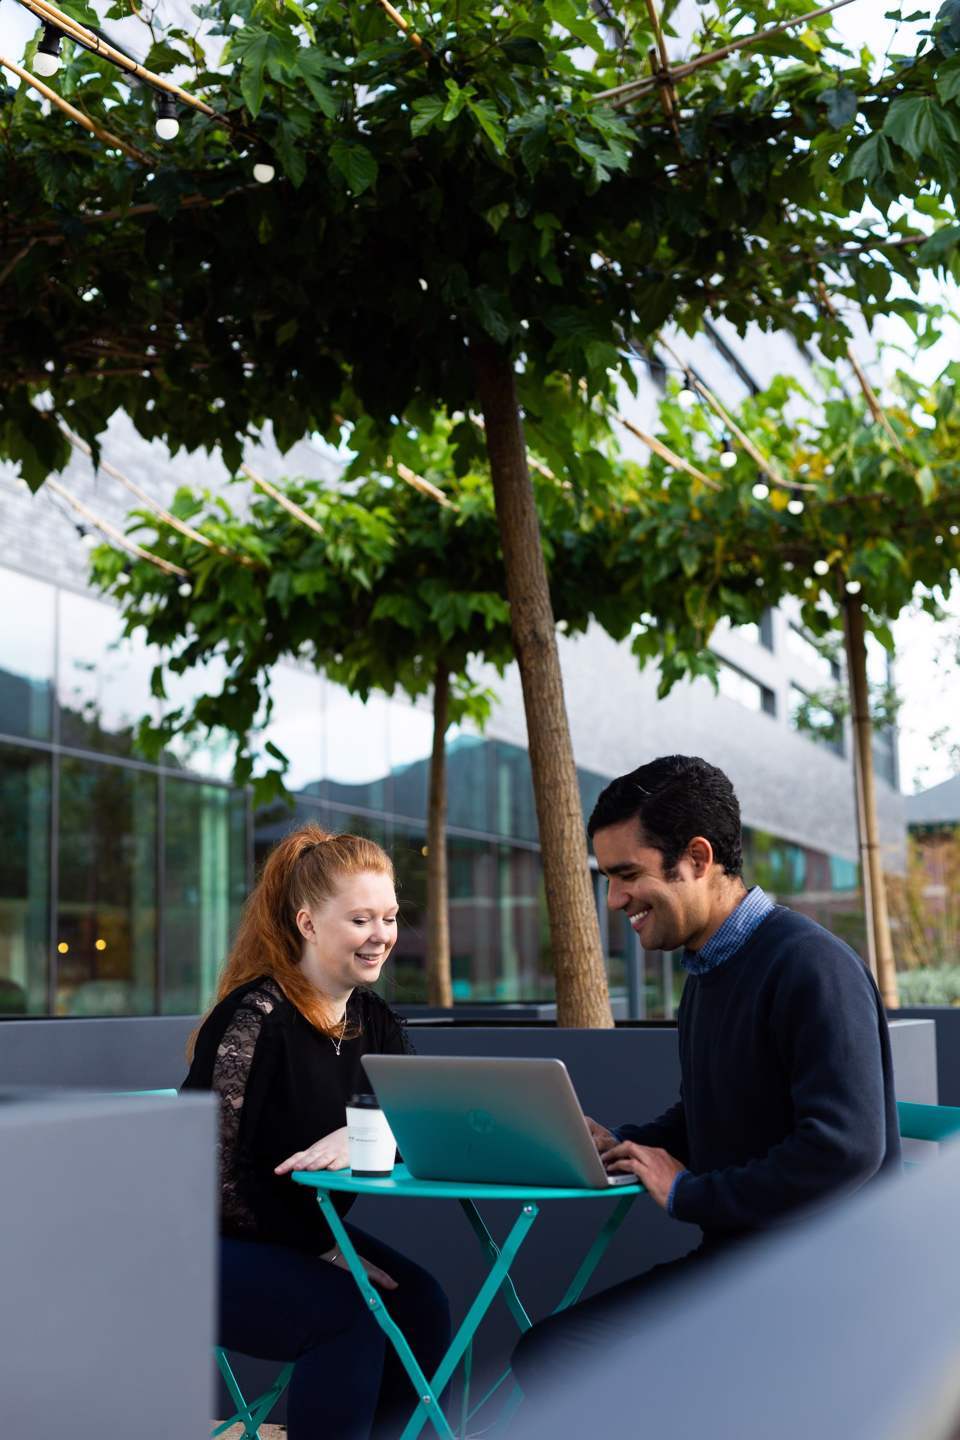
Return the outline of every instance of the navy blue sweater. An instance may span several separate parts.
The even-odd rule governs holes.
[[[619,1127],[622,1138],[665,1149],[689,1168],[674,1191],[673,1216],[701,1226],[708,1241],[765,1228],[798,1208],[856,1188],[880,1172],[900,1167],[900,1143],[888,1029],[879,993],[862,961],[848,946],[808,918],[777,906],[730,959],[704,975],[688,975],[678,1013],[682,1089],[680,1102],[648,1125]]]

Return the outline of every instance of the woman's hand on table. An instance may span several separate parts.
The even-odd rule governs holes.
[[[610,1131],[588,1116],[584,1116],[599,1155],[603,1155],[608,1151],[621,1143]]]
[[[347,1127],[343,1126],[322,1138],[307,1149],[293,1154],[276,1167],[274,1173],[279,1176],[288,1174],[295,1170],[314,1171],[327,1169],[336,1170],[347,1168],[349,1164],[347,1133]]]
[[[397,1282],[387,1273],[362,1257],[357,1256],[371,1282],[379,1288],[389,1290],[394,1290],[398,1288]],[[343,1269],[348,1269],[347,1262],[338,1248],[334,1247],[329,1251],[323,1254],[321,1258]]]

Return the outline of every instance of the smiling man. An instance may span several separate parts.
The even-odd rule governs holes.
[[[727,1249],[730,1242],[769,1228],[804,1207],[851,1192],[879,1173],[899,1167],[900,1145],[887,1023],[878,991],[860,957],[839,939],[797,912],[775,904],[758,886],[748,890],[743,881],[740,806],[726,774],[699,758],[668,755],[613,781],[600,795],[588,825],[599,867],[609,880],[608,906],[625,912],[645,949],[682,950],[687,977],[678,1014],[682,1098],[657,1119],[612,1130],[590,1120],[596,1145],[609,1170],[634,1173],[671,1217],[701,1226],[704,1240],[690,1255],[626,1282],[533,1328],[516,1351],[513,1368],[527,1390],[623,1329],[641,1294]]]

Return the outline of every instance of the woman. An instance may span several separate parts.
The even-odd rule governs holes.
[[[286,837],[271,853],[246,907],[238,935],[219,984],[217,1002],[199,1029],[185,1088],[213,1089],[220,1097],[221,1256],[220,1343],[227,1349],[282,1362],[296,1360],[287,1398],[288,1440],[358,1440],[371,1434],[396,1435],[417,1401],[409,1381],[338,1254],[313,1192],[291,1181],[292,1170],[340,1169],[348,1164],[345,1104],[352,1093],[370,1089],[360,1063],[365,1053],[401,1053],[409,1049],[401,1020],[371,990],[397,938],[397,909],[392,862],[380,847],[360,835],[331,835],[309,824]],[[358,1252],[427,1374],[434,1372],[449,1342],[447,1298],[428,1273],[372,1237],[350,1227]],[[335,1195],[337,1210],[345,1214],[351,1197]]]

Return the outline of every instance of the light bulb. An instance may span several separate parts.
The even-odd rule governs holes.
[[[61,62],[60,49],[62,38],[61,32],[54,26],[49,24],[44,24],[42,34],[34,60],[33,69],[36,74],[45,77],[53,76],[59,70]]]
[[[177,107],[175,97],[167,92],[158,92],[156,101],[157,117],[155,128],[156,134],[161,140],[168,141],[174,139],[179,133],[180,126],[177,117]]]
[[[762,481],[758,481],[752,488],[752,493],[754,498],[761,501],[767,499],[770,493],[768,485]]]
[[[722,468],[726,470],[734,468],[737,462],[737,455],[735,451],[728,446],[720,453],[719,462]]]
[[[689,385],[685,384],[678,393],[677,398],[679,404],[683,410],[690,411],[696,403],[697,397],[695,392]]]
[[[261,161],[254,164],[253,169],[253,175],[255,180],[262,184],[269,184],[275,177],[275,166],[266,162]]]
[[[97,545],[97,539],[96,535],[89,531],[84,529],[79,529],[79,536],[80,543],[84,550],[89,551]]]
[[[787,507],[788,512],[792,515],[799,515],[803,513],[804,509],[804,501],[797,499],[793,499],[788,502]]]
[[[829,572],[829,565],[827,561],[821,559],[816,561],[813,566],[814,573],[818,576],[826,576]]]
[[[186,598],[190,596],[192,592],[192,586],[189,582],[185,581],[178,588],[178,595],[183,598]]]
[[[845,589],[848,594],[853,595],[860,593],[862,587],[860,581],[850,581],[846,583]]]
[[[48,78],[56,74],[60,67],[61,61],[59,55],[51,54],[38,51],[35,56],[33,64],[33,71],[37,76]]]
[[[782,569],[788,573],[793,571],[795,567],[793,562],[788,560],[788,561],[783,562]]]

